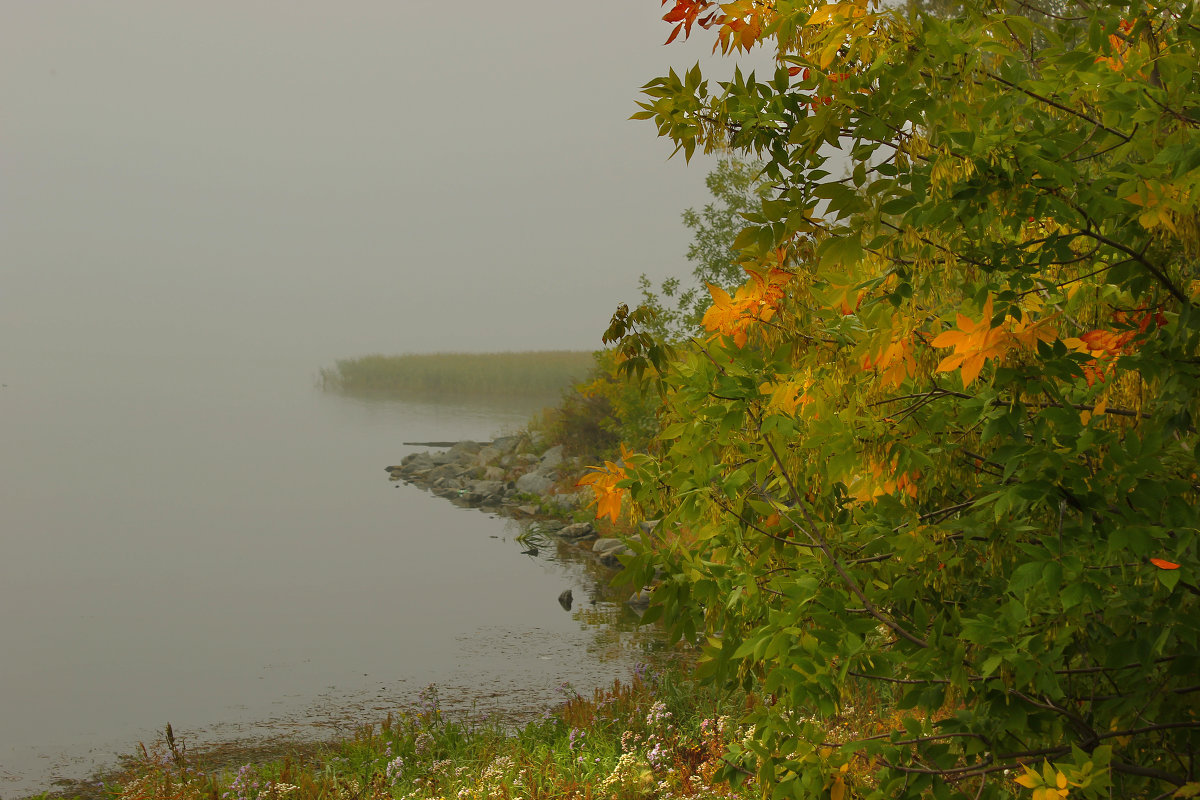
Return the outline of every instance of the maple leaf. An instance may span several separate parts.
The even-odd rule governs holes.
[[[590,472],[586,473],[576,482],[576,486],[590,486],[594,494],[594,502],[597,508],[596,519],[607,516],[615,523],[619,518],[626,490],[616,484],[628,477],[623,463],[633,455],[622,443],[620,447],[622,465],[607,460],[603,466],[589,466]]]
[[[596,519],[607,516],[615,523],[620,515],[625,490],[616,485],[627,477],[624,467],[609,461],[603,467],[593,466],[587,468],[593,471],[582,476],[577,482],[576,486],[590,486],[594,494],[594,501],[597,509]]]
[[[1019,321],[1010,324],[1010,332],[1016,341],[1029,349],[1036,349],[1038,341],[1049,342],[1054,341],[1057,337],[1057,331],[1054,322],[1054,315],[1033,321],[1026,317]]]
[[[958,330],[945,331],[932,341],[932,346],[938,348],[955,347],[955,352],[941,361],[937,368],[938,373],[961,369],[964,388],[968,386],[977,378],[987,359],[998,359],[1005,354],[1014,341],[1011,331],[1004,325],[992,329],[993,303],[990,294],[983,308],[982,318],[977,323],[961,313],[957,314]]]
[[[746,344],[748,327],[756,321],[770,321],[784,295],[783,285],[793,276],[784,270],[772,269],[765,276],[748,270],[751,279],[736,291],[733,297],[718,286],[707,284],[714,303],[703,316],[702,323],[707,330],[733,338],[735,345],[740,348]]]
[[[746,328],[751,320],[744,315],[741,304],[736,304],[727,292],[716,285],[708,284],[708,288],[714,303],[707,309],[702,319],[705,329],[723,335],[732,337],[739,348],[744,346],[747,337]]]

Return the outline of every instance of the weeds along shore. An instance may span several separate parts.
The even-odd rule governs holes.
[[[556,798],[632,800],[636,798],[754,797],[754,783],[729,763],[728,754],[748,733],[736,724],[747,704],[745,696],[722,696],[698,686],[690,679],[687,654],[657,669],[639,668],[627,679],[584,696],[568,685],[559,686],[562,702],[538,718],[515,729],[497,718],[459,718],[443,713],[435,686],[424,690],[416,707],[399,711],[339,742],[305,747],[268,759],[233,765],[204,752],[192,753],[170,731],[158,742],[125,759],[120,769],[72,796],[118,798],[122,800],[362,800],[494,800]]]

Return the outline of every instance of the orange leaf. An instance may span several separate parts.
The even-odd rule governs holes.
[[[1160,569],[1167,570],[1174,570],[1179,569],[1180,565],[1176,563],[1157,558],[1151,558],[1150,561],[1153,565]]]
[[[978,376],[987,360],[1001,358],[1011,347],[1019,342],[1006,322],[995,328],[990,327],[993,314],[993,303],[990,294],[982,310],[982,318],[977,322],[960,313],[956,314],[958,330],[945,331],[933,339],[932,346],[937,348],[954,347],[955,352],[941,361],[936,369],[940,372],[945,372],[960,368],[964,387],[969,386]]]
[[[733,338],[736,347],[742,347],[746,342],[748,329],[752,323],[771,320],[784,295],[783,286],[793,275],[783,270],[773,269],[765,276],[750,271],[750,281],[738,288],[732,298],[720,287],[711,284],[707,285],[714,301],[703,317],[702,323],[707,330]]]
[[[618,521],[625,490],[616,484],[627,477],[624,467],[606,461],[604,467],[589,467],[593,472],[586,473],[577,482],[577,486],[590,485],[595,496],[596,518],[609,516],[614,523]]]

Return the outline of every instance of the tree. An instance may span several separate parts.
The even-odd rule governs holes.
[[[667,340],[676,341],[690,337],[698,331],[704,314],[713,302],[706,286],[712,285],[732,291],[746,279],[732,246],[747,217],[759,213],[762,201],[769,195],[770,187],[760,179],[762,163],[741,160],[730,153],[718,159],[717,166],[706,176],[706,185],[714,200],[699,210],[688,208],[682,215],[685,226],[692,230],[693,238],[686,255],[694,265],[692,273],[693,283],[686,285],[678,278],[670,278],[664,281],[656,292],[649,278],[643,274],[638,282],[642,297],[641,305],[651,322],[650,329],[654,335]]]
[[[1200,698],[1197,420],[1200,416],[1200,75],[1200,26],[1191,5],[1074,3],[1060,8],[967,1],[956,16],[942,19],[849,2],[675,0],[665,17],[676,36],[708,30],[722,51],[771,46],[779,66],[767,79],[739,72],[713,86],[696,68],[649,82],[639,113],[686,156],[724,146],[760,160],[773,191],[734,242],[750,280],[734,292],[715,290],[703,321],[709,337],[670,353],[639,331],[637,311],[617,315],[607,334],[633,364],[654,365],[663,391],[662,429],[654,453],[625,458],[620,479],[634,513],[659,520],[624,573],[641,584],[661,573],[648,617],[661,617],[674,634],[703,641],[700,676],[757,692],[753,735],[733,754],[730,775],[751,771],[774,797],[1164,797],[1196,791]],[[839,727],[850,704],[872,705],[851,730]],[[828,168],[836,153],[853,159],[845,179]]]

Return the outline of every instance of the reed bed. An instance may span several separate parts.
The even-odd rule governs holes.
[[[432,396],[487,397],[545,397],[557,394],[586,377],[595,364],[593,353],[586,351],[526,351],[521,352],[412,354],[391,356],[377,354],[337,361],[334,367],[320,369],[319,382],[324,389],[361,396],[427,397]]]

